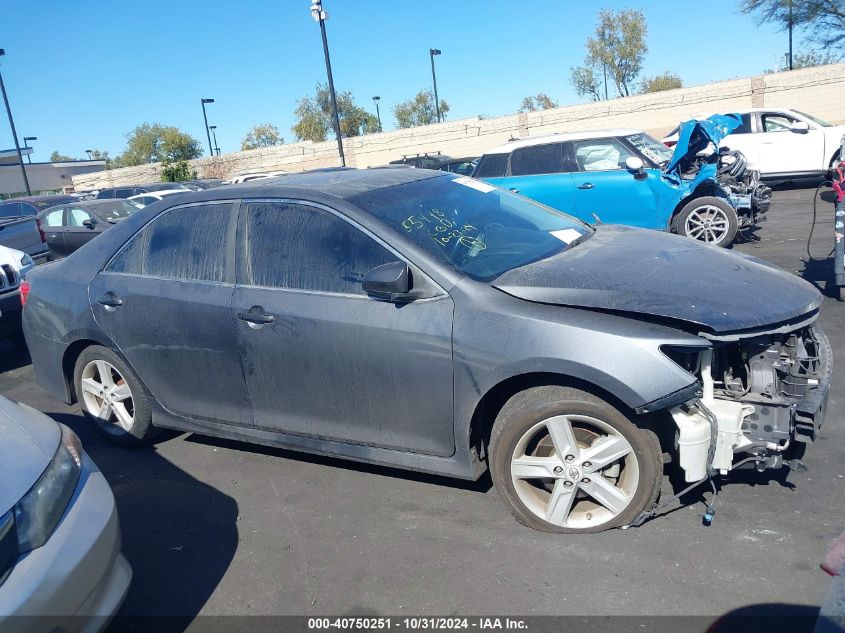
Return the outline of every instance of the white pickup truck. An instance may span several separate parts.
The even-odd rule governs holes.
[[[823,175],[839,156],[840,146],[845,129],[845,125],[833,125],[816,117],[796,110],[783,108],[755,108],[736,111],[742,118],[742,124],[722,141],[722,145],[741,152],[747,159],[749,168],[759,171],[763,178],[777,180],[787,178],[813,177]],[[663,139],[666,145],[672,146],[677,139],[677,128]]]

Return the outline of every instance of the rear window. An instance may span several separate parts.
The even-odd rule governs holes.
[[[508,163],[509,154],[502,153],[500,154],[488,154],[482,157],[473,174],[474,178],[498,178],[506,176]]]
[[[138,206],[129,201],[121,200],[116,200],[115,202],[96,206],[90,209],[100,218],[107,221],[116,221],[127,217],[138,210]]]
[[[741,114],[741,123],[739,127],[734,130],[731,134],[749,134],[752,132],[751,127],[751,119],[750,114]]]

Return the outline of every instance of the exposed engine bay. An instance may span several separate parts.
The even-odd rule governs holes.
[[[669,353],[674,360],[699,377],[702,385],[702,397],[672,409],[671,414],[677,427],[676,446],[679,464],[688,482],[698,481],[716,472],[725,474],[741,461],[755,465],[758,470],[791,465],[789,459],[800,443],[812,442],[823,423],[832,370],[831,347],[826,337],[810,325],[790,332],[765,335],[728,341],[713,340],[713,348],[693,353]]]
[[[737,150],[732,150],[727,147],[720,147],[717,174],[717,181],[734,196],[742,201],[741,207],[750,208],[752,214],[740,216],[740,229],[751,226],[761,219],[757,216],[767,213],[771,205],[772,189],[761,182],[759,172],[748,169],[747,160],[743,153]]]

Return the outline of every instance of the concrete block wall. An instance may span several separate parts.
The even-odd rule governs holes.
[[[803,111],[834,123],[845,123],[845,63],[719,82],[657,93],[570,106],[537,112],[482,119],[477,117],[400,130],[344,139],[347,166],[361,168],[386,164],[405,155],[440,152],[454,157],[475,156],[512,138],[562,132],[615,127],[625,127],[645,130],[659,138],[683,120],[700,115],[752,107],[789,107]],[[309,141],[197,159],[192,162],[200,177],[227,177],[241,173],[284,169],[293,172],[339,165],[336,141],[317,143]],[[160,180],[161,165],[152,164],[75,176],[72,181],[77,189],[100,188]]]

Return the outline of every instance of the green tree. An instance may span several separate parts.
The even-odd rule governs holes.
[[[131,166],[144,164],[152,162],[173,163],[200,157],[203,153],[201,144],[197,139],[175,127],[145,123],[140,125],[127,135],[127,144],[125,150],[116,160],[120,166]]]
[[[786,30],[790,24],[808,35],[816,45],[823,49],[835,49],[832,53],[836,59],[841,58],[845,49],[845,0],[739,0],[739,11],[748,14],[755,14],[761,23],[766,22],[775,24]]]
[[[839,60],[839,57],[829,51],[822,52],[815,50],[807,50],[809,51],[798,52],[793,55],[793,70],[835,63]],[[780,62],[776,69],[766,69],[764,73],[780,72],[789,70],[788,62],[784,57]]]
[[[608,9],[604,9],[599,12],[594,37],[588,38],[586,43],[587,53],[582,66],[571,69],[571,82],[580,96],[590,96],[598,100],[600,80],[604,78],[605,72],[608,79],[613,82],[620,97],[629,96],[642,67],[642,63],[648,48],[646,41],[647,25],[643,11],[627,9],[618,12]]]
[[[163,182],[178,182],[197,179],[197,171],[191,167],[189,163],[183,159],[174,163],[165,163],[161,173],[161,178]]]
[[[437,122],[437,111],[433,94],[431,90],[420,90],[414,98],[395,105],[393,111],[397,127],[401,129],[431,124]],[[440,99],[440,110],[443,119],[450,108],[446,101]]]
[[[294,113],[296,122],[291,129],[297,140],[309,140],[315,142],[325,141],[329,133],[334,132],[333,115],[330,93],[326,85],[318,83],[313,96],[306,96],[299,99]],[[349,90],[336,94],[339,123],[342,137],[351,137],[378,131],[378,122],[375,116],[356,104],[353,95]]]
[[[283,144],[284,140],[280,134],[277,127],[269,123],[254,126],[244,138],[241,145],[241,150],[248,150],[279,145]]]
[[[50,162],[61,162],[77,160],[69,156],[61,154],[57,151],[53,151],[50,156]]]
[[[553,100],[545,93],[539,92],[537,95],[524,97],[518,112],[534,112],[534,111],[550,109],[558,107],[558,103]]]
[[[647,77],[643,79],[640,85],[640,93],[644,94],[676,89],[683,87],[683,82],[680,76],[667,70],[660,74],[651,77]]]

